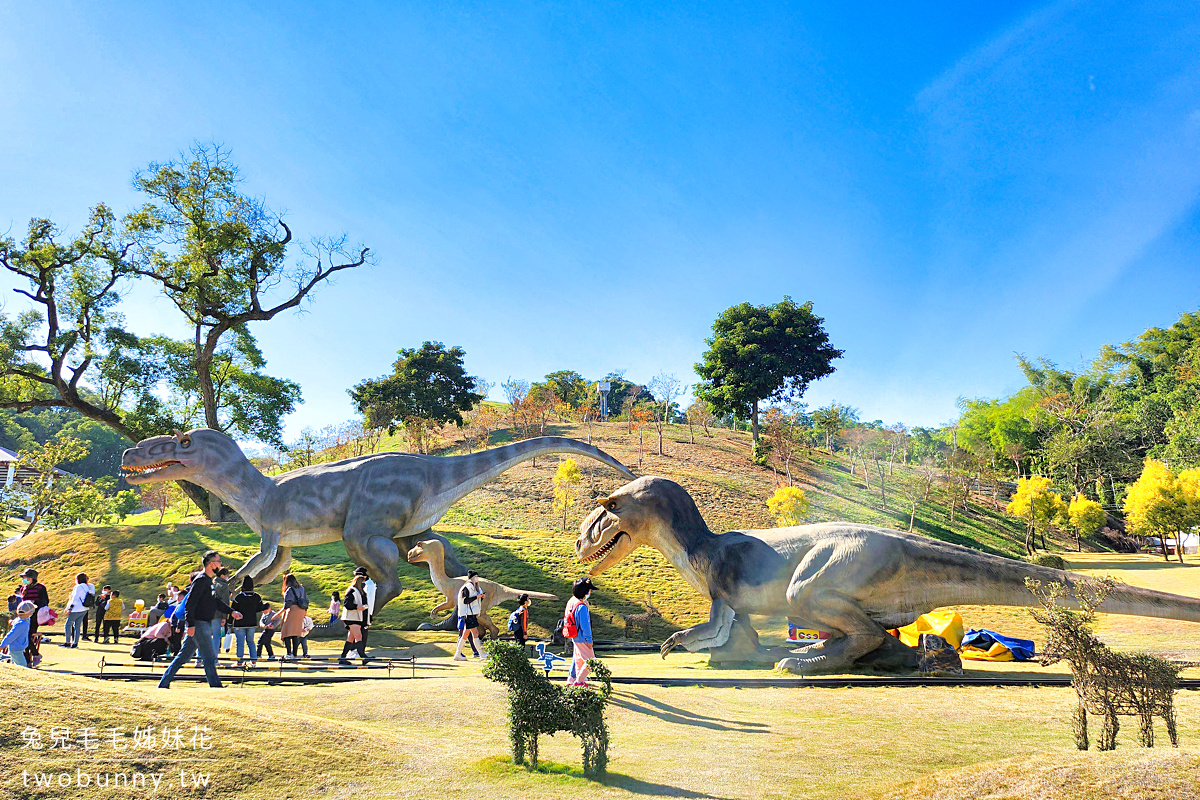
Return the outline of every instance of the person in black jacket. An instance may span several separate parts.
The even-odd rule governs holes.
[[[242,614],[234,610],[215,596],[213,589],[213,577],[222,567],[221,558],[217,551],[205,552],[202,561],[203,572],[193,580],[186,600],[185,611],[186,636],[178,652],[160,679],[158,688],[167,689],[175,675],[185,662],[199,652],[209,687],[221,689],[222,685],[216,670],[217,655],[213,645],[212,627],[218,614],[230,614],[236,620],[241,619]]]
[[[252,668],[256,666],[257,654],[254,636],[260,613],[269,607],[254,590],[252,578],[248,575],[243,578],[240,592],[232,600],[230,605],[233,610],[240,613],[241,617],[234,621],[233,632],[236,640],[237,666],[241,667],[245,662],[243,656],[244,648],[249,652],[249,663]]]

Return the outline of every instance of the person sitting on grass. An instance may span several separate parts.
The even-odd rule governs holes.
[[[28,668],[30,665],[24,650],[28,647],[31,627],[30,619],[38,607],[31,601],[24,600],[19,603],[16,610],[17,617],[13,622],[9,631],[0,642],[0,651],[8,653],[14,665]]]

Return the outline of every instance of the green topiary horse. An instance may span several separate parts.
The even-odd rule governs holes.
[[[612,692],[611,673],[603,663],[595,659],[588,661],[593,677],[601,684],[599,689],[556,686],[533,668],[522,646],[497,640],[488,646],[489,657],[483,668],[483,676],[508,686],[510,733],[514,762],[523,765],[528,754],[530,768],[537,768],[539,735],[567,731],[581,740],[583,768],[585,775],[594,776],[606,772],[608,733],[603,717],[604,708]]]

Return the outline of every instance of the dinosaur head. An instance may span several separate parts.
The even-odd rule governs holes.
[[[660,476],[643,476],[623,486],[608,496],[597,499],[599,504],[582,522],[576,545],[577,558],[583,563],[591,564],[589,575],[598,575],[621,561],[639,546],[647,545],[665,552],[673,545],[685,545],[688,534],[696,530],[708,530],[693,500],[682,486]]]
[[[407,552],[407,561],[414,564],[418,563],[435,564],[442,563],[445,558],[445,550],[441,542],[435,538],[419,542]]]
[[[217,474],[232,463],[231,459],[245,459],[237,443],[225,434],[206,428],[199,428],[183,433],[177,431],[172,435],[163,435],[147,438],[123,452],[121,467],[124,476],[130,484],[142,484],[178,480],[187,480],[198,483],[201,476]]]

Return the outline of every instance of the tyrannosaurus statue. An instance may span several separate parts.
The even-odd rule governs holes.
[[[660,647],[663,657],[680,645],[691,651],[722,648],[735,632],[746,645],[744,661],[778,661],[777,668],[803,673],[838,672],[873,661],[894,666],[916,665],[916,654],[887,633],[887,629],[905,625],[935,608],[960,604],[1034,606],[1038,599],[1026,588],[1025,577],[1071,585],[1086,577],[1049,569],[904,532],[843,522],[714,534],[708,528],[691,496],[679,485],[662,477],[646,476],[625,485],[604,499],[582,523],[575,550],[581,562],[592,564],[590,574],[599,575],[643,544],[660,550],[692,587],[711,599],[709,621],[672,634]],[[1122,585],[1115,588],[1105,603],[1104,612],[1200,621],[1200,600]],[[829,631],[832,637],[798,651],[759,647],[748,615],[784,615],[799,627]]]
[[[429,530],[454,502],[519,463],[549,453],[571,453],[595,459],[632,478],[632,473],[609,455],[592,446],[569,438],[540,437],[462,456],[440,457],[397,452],[379,453],[305,467],[275,476],[265,476],[250,463],[235,441],[219,431],[204,428],[148,438],[123,452],[121,468],[132,485],[183,479],[204,487],[235,509],[250,528],[261,536],[260,550],[237,571],[235,582],[247,574],[258,583],[269,582],[289,565],[292,548],[342,540],[353,562],[366,568],[377,585],[375,611],[402,591],[396,570],[400,559],[418,540],[439,538],[445,546],[445,571],[454,576],[466,574],[449,543]]]

